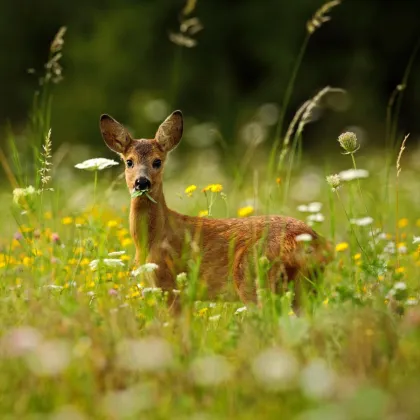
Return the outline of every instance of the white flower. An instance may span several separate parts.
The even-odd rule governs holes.
[[[90,262],[89,265],[92,271],[95,271],[98,267],[100,263],[103,263],[105,266],[114,268],[119,267],[123,267],[125,266],[123,262],[119,259],[106,258],[101,260],[100,259],[96,259]]]
[[[216,321],[220,319],[221,315],[219,314],[211,316],[207,319],[210,321]]]
[[[162,293],[162,289],[157,287],[147,287],[142,289],[142,293],[143,297],[148,294],[153,294],[160,295]]]
[[[313,202],[306,205],[299,205],[297,208],[298,211],[303,212],[316,213],[320,212],[322,207],[322,203],[318,202]]]
[[[373,218],[368,216],[369,217],[358,218],[360,219],[354,219],[354,218],[350,220],[350,223],[359,226],[367,226],[373,223]]]
[[[312,240],[312,235],[311,235],[307,233],[303,233],[296,236],[295,239],[298,242],[308,242]]]
[[[315,222],[322,223],[325,219],[323,215],[324,214],[318,213],[314,214],[312,214],[307,217],[307,221],[310,222]]]
[[[413,236],[413,242],[411,243],[416,244],[420,243],[420,236]]]
[[[350,181],[358,179],[367,178],[369,177],[369,173],[367,170],[361,169],[350,169],[343,171],[339,172],[339,176],[342,181]]]
[[[395,254],[396,250],[396,246],[394,242],[391,241],[387,243],[384,248],[384,252],[390,254]]]
[[[409,297],[406,301],[406,305],[410,306],[414,306],[418,304],[419,300],[413,297]]]
[[[158,265],[154,263],[147,263],[143,265],[132,271],[131,274],[133,276],[137,276],[143,273],[149,273],[155,271],[158,267]]]
[[[245,306],[238,308],[235,312],[235,314],[239,314],[243,312],[247,311],[247,307]]]
[[[402,282],[398,282],[394,284],[393,288],[396,290],[406,290],[407,288],[407,287],[406,283]]]
[[[25,201],[33,196],[37,193],[40,193],[33,186],[29,186],[26,188],[17,188],[13,190],[13,199],[14,203],[22,207],[25,203]]]
[[[85,161],[81,163],[75,165],[76,168],[85,170],[92,171],[102,170],[119,164],[119,163],[113,160],[102,158],[94,158]]]
[[[108,253],[108,256],[112,257],[115,256],[120,256],[125,254],[125,251],[114,251],[116,252],[112,252]]]

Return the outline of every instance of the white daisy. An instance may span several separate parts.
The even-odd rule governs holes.
[[[85,170],[92,171],[102,170],[119,164],[119,163],[113,160],[102,158],[94,158],[85,161],[81,163],[75,165],[76,168]]]

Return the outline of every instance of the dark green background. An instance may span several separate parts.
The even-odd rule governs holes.
[[[64,81],[54,89],[53,128],[55,142],[95,144],[99,141],[98,118],[103,111],[132,126],[138,136],[151,136],[156,125],[146,121],[142,112],[142,102],[155,98],[164,98],[175,108],[181,108],[185,115],[198,121],[214,121],[227,142],[235,142],[240,125],[249,120],[261,104],[269,102],[280,103],[295,59],[305,35],[305,24],[322,2],[315,0],[199,0],[193,15],[199,17],[205,29],[197,35],[198,47],[182,50],[182,56],[178,57],[180,48],[169,41],[168,33],[179,29],[178,15],[185,1],[165,0],[41,0],[2,0],[0,18],[0,98],[0,125],[10,121],[19,133],[27,117],[38,77],[27,73],[28,67],[41,70],[47,58],[49,43],[60,26],[67,25],[63,59]],[[349,91],[350,106],[343,112],[325,112],[321,120],[307,128],[305,142],[309,145],[321,142],[348,126],[362,126],[372,143],[382,144],[387,101],[395,86],[400,82],[409,58],[420,34],[420,2],[415,0],[346,0],[331,12],[332,19],[313,35],[299,73],[288,114],[289,119],[300,104],[326,85],[343,87]],[[420,130],[420,59],[415,61],[402,107],[401,130],[414,134]],[[176,83],[177,59],[179,76]]]

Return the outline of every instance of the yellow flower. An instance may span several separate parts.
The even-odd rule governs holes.
[[[86,266],[89,265],[90,261],[88,258],[84,258],[80,261],[80,265],[82,266]]]
[[[201,210],[203,211],[199,211],[198,216],[199,217],[203,217],[208,216],[208,210]]]
[[[62,217],[61,223],[64,225],[69,225],[73,223],[73,218],[68,216],[63,218]]]
[[[128,261],[132,258],[131,257],[127,255],[123,255],[119,258],[123,261]]]
[[[378,279],[379,281],[383,281],[384,280],[384,276],[382,275],[378,275]]]
[[[109,228],[113,228],[118,226],[118,221],[116,220],[112,220],[108,221],[107,225]]]
[[[76,225],[82,225],[86,223],[86,219],[83,217],[78,216],[80,217],[76,217],[75,222]]]
[[[197,313],[198,316],[203,317],[208,311],[208,307],[203,307],[205,308],[200,309]]]
[[[361,256],[361,253],[358,253],[354,255],[353,258],[356,262],[357,261],[360,260]]]
[[[34,229],[34,228],[26,226],[27,225],[21,225],[20,230],[23,233],[29,233],[33,231]]]
[[[254,207],[252,206],[244,206],[246,207],[239,208],[238,211],[238,217],[246,217],[252,215],[254,211]]]
[[[347,250],[349,246],[348,243],[344,242],[343,242],[336,244],[336,250],[337,252],[341,252]]]
[[[324,306],[328,306],[329,300],[328,296],[322,303]]]
[[[395,273],[402,274],[405,272],[405,267],[398,267],[395,271],[397,272]]]
[[[132,239],[130,238],[124,238],[123,240],[122,238],[121,245],[124,247],[126,247],[132,244]]]
[[[279,177],[276,178],[276,182],[279,186],[281,182],[281,178]]]
[[[214,193],[217,193],[222,191],[223,190],[223,186],[220,184],[210,184],[204,188],[203,189],[202,191],[205,192],[210,191]]]
[[[409,223],[409,220],[407,218],[403,218],[398,221],[398,227],[401,228],[407,227]]]
[[[51,220],[52,218],[52,212],[48,211],[44,213],[44,216],[45,220]]]
[[[417,219],[416,224],[417,227],[420,227],[420,219]]]
[[[190,197],[191,197],[193,193],[197,188],[197,186],[193,184],[189,186],[185,189],[185,194]]]
[[[24,257],[23,260],[23,265],[28,266],[32,265],[33,263],[33,258],[28,257]]]

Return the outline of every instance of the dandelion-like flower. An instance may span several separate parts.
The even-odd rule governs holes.
[[[94,158],[85,161],[81,163],[75,165],[76,168],[79,169],[90,171],[96,171],[105,169],[119,164],[119,163],[115,161],[110,159],[100,158]]]
[[[341,147],[345,150],[345,154],[352,154],[356,152],[360,147],[358,144],[358,142],[356,134],[352,132],[346,132],[342,134],[338,137],[338,141]]]
[[[193,193],[197,188],[197,186],[195,185],[192,185],[188,186],[185,190],[185,194],[189,197],[191,197]]]
[[[349,246],[347,242],[341,242],[336,245],[336,250],[337,252],[341,252],[346,250],[350,247]]]
[[[208,192],[209,191],[215,193],[221,192],[223,190],[223,186],[220,184],[209,184],[208,186],[204,187],[202,191],[204,192]]]
[[[204,217],[208,216],[208,210],[201,210],[203,211],[199,211],[198,216],[199,217]]]
[[[252,206],[244,206],[246,207],[239,208],[238,211],[238,217],[242,218],[247,217],[253,214],[254,210],[254,207]]]
[[[330,175],[326,177],[327,183],[329,184],[333,191],[336,191],[341,185],[341,179],[339,175],[335,174],[334,175]]]
[[[341,181],[352,181],[354,180],[367,178],[369,177],[369,173],[367,170],[363,169],[348,169],[350,170],[341,171],[338,175]]]

